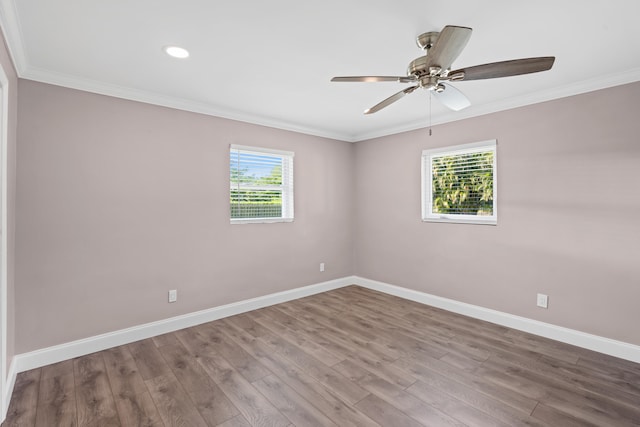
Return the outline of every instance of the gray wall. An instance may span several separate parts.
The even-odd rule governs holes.
[[[453,299],[640,345],[638,266],[640,227],[635,213],[640,209],[639,138],[640,83],[624,86],[437,126],[432,137],[422,130],[351,144],[20,80],[19,113],[15,314],[17,354],[206,308],[354,274]],[[420,219],[420,157],[422,149],[497,138],[498,142],[498,226],[423,223]],[[234,143],[295,151],[296,222],[289,224],[229,225],[228,214],[228,145]],[[549,310],[535,308],[536,292],[550,295]],[[178,289],[178,303],[167,304],[167,290]],[[327,272],[319,273],[318,262],[326,262]]]
[[[352,274],[352,173],[354,145],[347,143],[134,102],[29,81],[21,80],[19,106],[18,222],[16,312],[17,352],[24,352],[216,306],[342,277]],[[229,147],[231,143],[294,151],[295,219],[294,223],[229,225]],[[167,304],[167,290],[178,289],[178,303]],[[319,262],[326,262],[326,272],[319,273]]]
[[[361,276],[456,300],[635,344],[640,346],[640,223],[637,218],[640,207],[640,83],[627,85],[465,120],[435,127],[431,137],[423,130],[356,143],[355,273]],[[422,222],[420,203],[420,162],[422,149],[480,141],[498,139],[498,226]],[[549,294],[549,307],[546,311],[535,306],[537,292]]]

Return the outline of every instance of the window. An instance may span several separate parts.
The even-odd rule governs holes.
[[[496,147],[496,140],[482,142],[422,151],[422,221],[429,221],[486,224],[497,224]]]
[[[231,223],[274,222],[292,222],[294,217],[293,188],[293,157],[295,153],[268,149],[231,145],[230,150],[230,213]]]

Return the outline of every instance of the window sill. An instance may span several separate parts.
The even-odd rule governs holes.
[[[431,222],[448,223],[465,224],[488,225],[497,226],[497,218],[486,219],[468,218],[470,219],[464,218],[442,217],[429,217],[427,218],[422,218],[422,222]]]
[[[293,218],[254,218],[250,219],[231,219],[229,224],[246,224],[267,223],[288,223],[293,222]]]

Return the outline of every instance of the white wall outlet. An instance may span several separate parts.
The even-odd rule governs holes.
[[[176,302],[177,300],[177,290],[170,290],[168,293],[168,302],[171,303]]]
[[[537,306],[543,308],[548,308],[548,295],[539,293],[538,295],[537,293]]]
[[[325,270],[325,263],[323,262],[324,263],[320,263],[320,267],[319,268],[320,272],[324,272]]]

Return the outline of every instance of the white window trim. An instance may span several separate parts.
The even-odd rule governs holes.
[[[274,218],[230,218],[230,224],[247,224],[270,223],[289,223],[294,221],[294,201],[289,202],[289,198],[293,199],[294,188],[293,175],[293,166],[294,152],[268,148],[231,144],[230,143],[229,150],[234,150],[245,151],[254,153],[271,154],[290,158],[291,162],[284,162],[282,172],[284,176],[291,176],[291,185],[287,186],[283,185],[282,196],[282,217]],[[232,184],[229,181],[229,190]]]
[[[497,186],[497,142],[495,139],[472,143],[424,150],[422,152],[421,175],[422,221],[427,222],[462,223],[471,224],[497,225],[498,211]],[[494,151],[493,164],[493,216],[487,216],[433,213],[432,208],[432,196],[433,192],[432,185],[431,162],[432,156],[446,154],[458,154],[485,151],[490,148]]]

